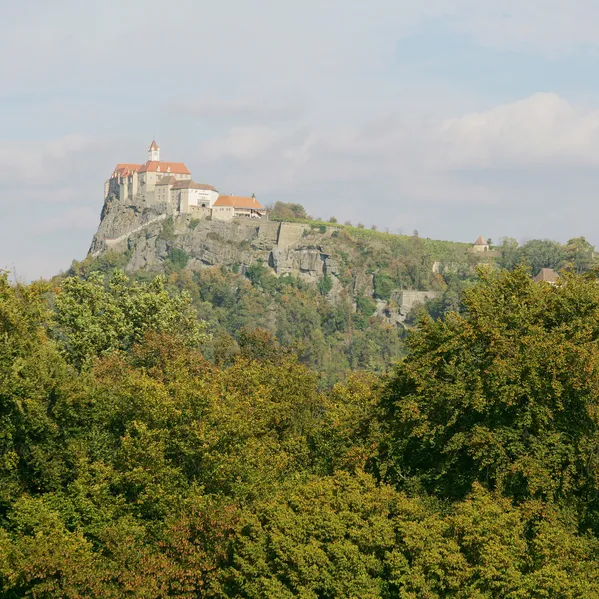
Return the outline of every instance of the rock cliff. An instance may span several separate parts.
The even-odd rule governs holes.
[[[315,283],[326,275],[337,275],[337,269],[327,247],[333,231],[327,231],[319,235],[317,244],[310,225],[295,223],[282,223],[259,219],[238,219],[228,222],[195,219],[189,215],[166,215],[165,206],[145,204],[142,197],[131,203],[125,204],[113,198],[108,198],[102,212],[100,225],[93,239],[89,252],[96,257],[109,250],[126,252],[129,257],[126,270],[131,271],[152,267],[160,268],[175,248],[185,252],[188,259],[186,267],[193,271],[216,265],[246,267],[258,261],[270,266],[277,275],[290,274]]]
[[[134,272],[142,269],[159,271],[171,267],[175,262],[180,267],[195,272],[207,267],[221,266],[242,272],[251,265],[259,262],[270,267],[276,276],[291,275],[318,285],[325,278],[327,283],[326,295],[334,304],[344,293],[355,299],[375,297],[374,274],[355,264],[348,267],[348,253],[352,248],[346,247],[338,226],[313,225],[301,223],[275,222],[264,219],[237,219],[227,222],[196,219],[189,215],[176,214],[167,216],[166,206],[146,204],[142,196],[127,204],[109,196],[101,213],[101,222],[92,242],[89,253],[96,258],[109,251],[116,251],[126,256],[125,271]],[[396,292],[392,302],[378,300],[372,310],[394,324],[403,322],[409,310],[417,303],[439,295],[437,291],[412,291],[404,293]],[[373,248],[352,240],[350,244],[359,256],[372,252]]]

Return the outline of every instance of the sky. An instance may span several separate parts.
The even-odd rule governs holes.
[[[302,203],[312,216],[377,226],[380,230],[470,242],[479,237],[550,238],[562,241],[582,235],[599,247],[599,80],[599,3],[594,0],[434,0],[423,2],[403,0],[243,0],[98,1],[65,0],[0,1],[0,265],[25,280],[53,275],[84,258],[100,219],[104,184],[117,162],[146,162],[148,146],[155,136],[164,160],[186,162],[196,182],[213,184],[220,192],[255,196],[264,206],[279,201]]]

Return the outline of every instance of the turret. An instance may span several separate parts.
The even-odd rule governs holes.
[[[158,146],[155,140],[154,139],[151,145],[148,150],[149,156],[149,160],[152,161],[160,161],[160,151]]]

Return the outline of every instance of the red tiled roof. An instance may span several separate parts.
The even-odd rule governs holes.
[[[147,161],[138,171],[139,173],[150,172],[160,172],[166,174],[191,174],[184,163],[155,161]]]
[[[196,189],[208,191],[217,191],[213,186],[205,184],[200,184],[196,183],[192,180],[179,180],[173,185],[173,189]]]
[[[120,163],[115,167],[112,177],[121,176],[127,176],[132,172],[137,171],[142,165],[138,164]]]
[[[474,245],[488,245],[486,241],[483,237],[482,235],[478,237],[479,238],[475,241]]]
[[[150,147],[149,146],[149,150],[158,150],[159,148],[155,140],[154,139]]]
[[[263,208],[257,201],[254,197],[230,196],[220,195],[214,204],[214,206],[231,206],[235,208],[242,208],[259,210],[263,210]]]
[[[544,281],[550,283],[555,283],[559,277],[558,273],[554,269],[548,268],[542,268],[538,274],[534,279],[535,282],[539,282]]]
[[[177,181],[176,180],[174,176],[170,176],[166,175],[168,176],[163,176],[156,184],[157,186],[166,185],[175,185],[173,184]]]
[[[217,192],[218,190],[212,186],[208,184],[193,183],[192,181],[192,188],[197,189],[209,191],[213,191]]]

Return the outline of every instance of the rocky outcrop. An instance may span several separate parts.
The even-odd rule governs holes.
[[[89,253],[96,256],[110,249],[119,249],[121,244],[132,234],[143,228],[148,224],[166,218],[166,205],[160,204],[147,204],[144,197],[140,195],[129,202],[122,202],[114,196],[109,196],[105,201],[101,215],[101,222],[90,246]]]
[[[126,269],[130,271],[161,266],[176,247],[188,256],[187,268],[194,270],[217,265],[246,267],[258,261],[268,264],[277,275],[291,274],[315,283],[326,275],[337,276],[337,266],[324,245],[315,243],[309,236],[310,227],[304,224],[271,222],[267,220],[239,219],[229,222],[194,219],[191,215],[166,215],[166,206],[146,204],[142,195],[125,204],[112,196],[107,199],[102,212],[100,225],[93,239],[89,253],[95,256],[110,250],[128,252],[130,257]]]
[[[270,266],[275,276],[292,275],[317,285],[326,277],[327,282],[323,289],[332,304],[349,299],[354,305],[358,297],[374,298],[374,275],[354,268],[347,270],[347,254],[340,250],[339,231],[333,227],[315,226],[299,223],[282,223],[261,219],[257,220],[240,218],[227,222],[196,218],[188,214],[166,215],[166,206],[146,203],[142,195],[126,203],[112,197],[107,198],[103,209],[100,226],[93,239],[89,253],[95,257],[111,250],[127,254],[126,271],[131,272],[147,269],[162,270],[168,264],[183,264],[186,269],[196,272],[208,267],[223,266],[239,272],[258,262]],[[413,306],[438,295],[435,291],[396,290],[388,303],[377,299],[376,314],[395,324],[403,323]],[[343,269],[337,259],[342,259]]]

